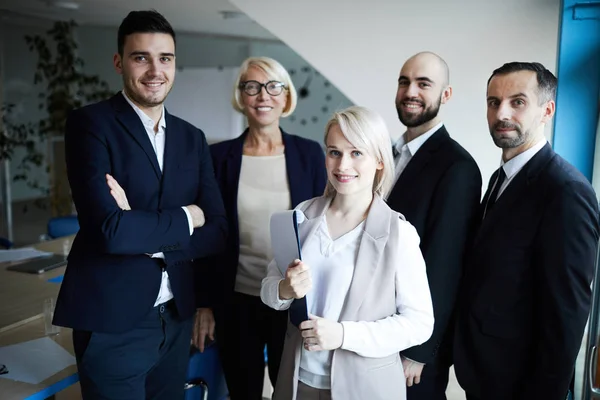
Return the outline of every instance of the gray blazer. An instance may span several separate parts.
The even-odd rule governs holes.
[[[398,314],[396,296],[396,272],[400,251],[399,224],[404,223],[404,216],[390,209],[380,197],[375,195],[365,223],[364,230],[360,243],[354,275],[340,317],[340,321],[376,321]],[[382,358],[370,358],[361,356],[354,352],[338,348],[334,352],[331,368],[331,391],[333,399],[350,400],[406,399],[405,377],[400,357],[397,352]],[[301,333],[294,325],[288,323],[283,354],[273,400],[296,400],[302,341]],[[305,243],[308,236],[313,234],[318,225],[319,217],[327,210],[331,199],[324,197],[317,197],[301,204],[296,208],[304,212],[307,220],[298,226],[301,243]],[[269,276],[263,280],[263,289],[261,296],[267,305],[274,307],[275,299],[268,299],[266,293],[276,293],[272,289],[264,286],[277,285],[281,278],[281,272],[271,263]],[[424,343],[430,336],[433,329],[433,308],[429,300],[429,315],[425,318],[427,327],[416,332],[404,332],[408,335],[412,335],[416,344]],[[425,269],[422,270],[423,279],[426,283]],[[428,291],[428,285],[422,289]]]

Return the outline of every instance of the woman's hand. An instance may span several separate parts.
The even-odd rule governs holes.
[[[301,323],[300,327],[305,349],[309,351],[336,350],[335,349],[340,348],[343,343],[344,333],[343,325],[341,323],[318,317],[311,314],[308,320]]]
[[[280,300],[298,299],[303,297],[312,289],[312,283],[309,266],[301,261],[297,259],[290,263],[285,274],[285,278],[279,284],[279,296]]]

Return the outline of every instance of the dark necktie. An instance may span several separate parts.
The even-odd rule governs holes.
[[[496,203],[500,189],[502,185],[506,178],[506,175],[503,168],[501,167],[500,167],[497,178],[496,183],[493,190],[488,199],[486,209],[486,213],[490,211],[494,204]]]

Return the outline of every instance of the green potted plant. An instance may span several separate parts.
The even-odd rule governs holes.
[[[66,169],[64,163],[64,145],[62,139],[66,118],[71,110],[109,97],[113,94],[106,82],[96,75],[87,74],[83,71],[84,61],[77,54],[77,44],[74,36],[77,25],[75,21],[58,21],[43,35],[26,35],[25,39],[30,51],[34,52],[38,58],[33,79],[35,85],[42,85],[43,89],[39,95],[39,109],[45,111],[45,117],[36,123],[27,123],[16,121],[13,117],[14,104],[7,103],[2,106],[2,130],[4,134],[0,136],[0,154],[3,160],[12,159],[17,148],[25,148],[25,155],[18,165],[13,179],[25,181],[30,187],[40,191],[44,196],[49,196],[52,215],[56,216],[72,214],[72,205],[70,191],[66,177]],[[49,187],[44,187],[30,173],[34,167],[39,167],[45,165],[49,177]],[[41,142],[47,144],[49,151],[43,152],[36,144]],[[53,163],[49,163],[45,153],[52,154]]]

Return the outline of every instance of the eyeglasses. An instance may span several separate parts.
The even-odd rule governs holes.
[[[277,81],[270,81],[263,84],[257,81],[250,80],[248,81],[242,82],[239,84],[239,88],[244,91],[247,95],[251,96],[255,96],[259,94],[263,86],[269,95],[276,96],[280,95],[286,87],[284,83]]]

